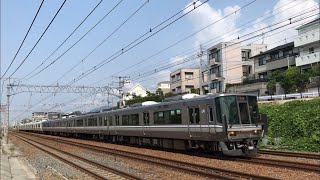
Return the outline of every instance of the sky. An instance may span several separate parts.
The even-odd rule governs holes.
[[[64,0],[45,0],[33,25],[21,49],[4,78],[9,77],[25,58],[25,61],[17,71],[11,77],[11,82],[32,85],[63,85],[70,84],[74,86],[116,86],[117,76],[130,76],[130,83],[126,84],[126,90],[138,83],[151,91],[155,91],[159,82],[169,80],[170,72],[182,67],[198,67],[199,59],[195,58],[179,66],[180,61],[199,53],[200,44],[203,50],[223,41],[241,41],[247,38],[249,39],[241,44],[255,43],[268,45],[268,49],[287,42],[291,42],[297,34],[296,27],[311,20],[314,16],[298,22],[298,13],[305,13],[304,16],[313,15],[320,11],[313,9],[319,7],[319,0],[211,0],[207,1],[175,0],[121,0],[99,0],[83,1],[67,0],[54,20],[33,51],[27,56],[58,10]],[[38,0],[7,0],[1,2],[1,77],[12,61],[42,1]],[[99,105],[103,105],[107,102],[106,95],[67,94],[19,93],[11,98],[11,122],[27,117],[31,118],[31,111],[68,111],[74,109],[87,110]],[[95,10],[68,40],[58,49],[57,48],[96,6]],[[7,80],[2,79],[1,84],[2,88],[1,103],[5,104],[6,99],[5,92]],[[111,13],[88,33],[87,32],[108,12]],[[289,22],[291,16],[292,25],[279,28]],[[80,41],[71,48],[69,48],[86,33],[87,33]],[[180,13],[162,24],[160,24],[180,11]],[[33,75],[45,67],[43,71],[33,76]],[[109,101],[116,102],[116,97]],[[98,65],[107,61],[102,67]],[[140,40],[145,40],[135,46]],[[34,69],[43,63],[39,69]],[[137,42],[133,41],[142,36]],[[254,34],[259,37],[253,38]],[[95,70],[88,74],[91,70]],[[83,75],[87,75],[80,79]]]

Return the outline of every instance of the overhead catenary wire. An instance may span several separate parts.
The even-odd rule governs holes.
[[[48,59],[52,57],[52,55],[56,53],[65,43],[81,26],[91,15],[98,7],[103,1],[104,0],[100,0],[97,4],[90,12],[81,22],[72,32],[56,49],[40,64],[34,69],[29,73],[22,78],[23,79],[27,78],[30,75],[38,69],[46,62],[47,62]]]
[[[185,13],[176,19],[165,26],[161,28],[152,34],[138,42],[132,46],[130,47],[126,46],[106,59],[101,62],[80,75],[72,81],[68,83],[68,85],[72,84],[87,76],[93,72],[114,60],[125,53],[134,48],[143,42],[150,38],[156,34],[157,34],[174,23],[182,18],[193,11],[209,1],[210,0],[206,0],[206,1],[197,6],[196,6],[191,10]]]
[[[135,64],[129,67],[124,69],[124,70],[117,72],[120,73],[130,68],[135,66],[136,65],[140,64],[145,61],[152,58],[153,57],[157,55],[165,50],[166,50],[171,47],[172,47],[172,45],[168,47],[160,51],[155,54],[152,55],[147,58],[142,60]],[[215,39],[216,39],[220,40],[218,38],[224,35],[225,34],[221,35],[216,38],[210,40],[204,43],[207,43]],[[282,23],[283,22],[287,21],[287,18],[285,18],[285,19],[279,22],[275,22],[278,24]],[[261,21],[255,22],[258,23],[271,17],[268,17],[264,19],[259,20]],[[247,28],[244,28],[240,30],[236,32],[236,33],[246,29]],[[188,36],[187,37],[187,38],[191,37],[191,35],[195,35],[195,33],[194,33]],[[97,83],[103,81],[101,80],[100,80],[97,82],[92,83],[92,84]],[[181,40],[173,44],[174,45],[176,45],[176,43],[180,43],[181,41]],[[297,5],[301,3],[299,3],[293,6],[292,7],[296,6]],[[203,28],[196,32],[200,32],[198,31],[205,29]],[[138,70],[139,73],[141,73],[141,70]],[[243,25],[239,26],[241,27],[245,25],[244,23]],[[307,8],[306,10],[303,11],[307,11],[309,12]],[[187,39],[185,38],[183,39],[182,40],[183,40]],[[281,11],[277,13],[283,12]],[[249,22],[255,21],[253,20]],[[213,22],[213,23],[217,23],[215,22],[217,21]],[[233,30],[229,32],[235,31]],[[235,12],[230,13],[232,14]],[[300,11],[298,14],[301,13]],[[220,20],[219,18],[218,22]],[[239,28],[238,26],[237,30]],[[150,68],[150,66],[147,67]],[[230,32],[226,33],[227,34]],[[280,6],[279,8],[281,8]],[[237,9],[236,11],[238,11]],[[274,25],[276,25],[275,23]],[[197,48],[196,50],[198,50]],[[106,79],[105,77],[104,79]],[[261,29],[260,30],[261,32]]]
[[[58,10],[48,25],[42,34],[33,47],[28,54],[20,64],[9,77],[12,77],[20,68],[27,59],[32,52],[40,41],[51,25],[61,10],[64,5],[66,1],[67,0],[63,0],[65,1],[63,2]]]
[[[124,0],[121,0],[107,13],[92,27],[82,36],[74,43],[65,51],[58,57],[46,66],[33,75],[27,78],[27,80],[28,80],[34,77],[48,68],[52,65],[68,52],[76,45],[85,37],[94,29],[112,12],[113,12],[114,9],[119,6],[119,4]]]
[[[17,56],[20,51],[20,50],[24,43],[32,27],[37,17],[44,2],[44,0],[42,0],[42,1],[32,21],[32,22],[29,27],[26,34],[25,34],[24,38],[19,47],[12,60],[4,73],[1,77],[2,78],[4,77],[12,65],[15,60]]]
[[[186,9],[193,5],[194,4],[191,4],[187,6],[173,15],[168,18],[157,25],[154,27],[147,30],[149,31],[145,31],[147,32],[141,35],[136,39],[129,44],[126,46],[128,46],[134,43],[145,36],[153,31],[170,20],[171,19],[173,18],[184,11]],[[106,39],[95,48],[86,56],[80,61],[69,70],[60,77],[57,81],[61,80],[64,77],[73,70],[77,67],[86,59],[99,47],[109,38],[109,35]]]
[[[231,70],[235,68],[237,68],[243,65],[242,62],[243,61],[236,61],[233,63],[237,65],[234,65],[227,68],[222,69],[218,72],[220,73],[223,73],[224,71]],[[150,78],[138,81],[139,82],[141,82],[151,80],[155,78],[153,75],[155,74],[150,74],[141,77],[137,77],[135,80],[141,79],[145,78],[149,76],[152,76]],[[292,29],[290,28],[292,27],[285,29],[281,31],[268,36],[265,37],[270,37],[272,36],[288,30],[288,29]],[[276,44],[285,40],[283,39],[280,40],[275,42],[274,42],[268,45]],[[224,59],[229,63],[231,62],[227,60],[230,59],[234,59],[233,58],[238,56],[239,55],[234,55],[236,56],[230,57],[228,59]],[[222,47],[221,49],[224,49],[234,45],[235,44],[231,44],[226,47]],[[295,38],[299,36],[297,35],[287,38],[288,39]],[[161,77],[163,75],[167,75],[167,73],[163,73],[156,77]],[[227,51],[227,52],[239,48],[237,47],[234,48]],[[303,25],[303,23],[295,26],[293,27],[298,27],[302,25]],[[202,76],[197,76],[192,79],[200,78]],[[252,42],[249,43],[252,43],[258,41],[259,41],[259,39]],[[188,80],[190,80],[189,78]],[[183,80],[182,82],[184,82]],[[198,62],[197,63],[198,65]]]

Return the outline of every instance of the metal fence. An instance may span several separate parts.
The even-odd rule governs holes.
[[[320,95],[320,93],[318,92],[309,92],[305,93],[301,93],[303,94],[297,93],[289,94],[283,95],[285,94],[279,95],[260,96],[258,97],[258,101],[263,101],[278,100],[293,99],[310,98],[319,97]]]

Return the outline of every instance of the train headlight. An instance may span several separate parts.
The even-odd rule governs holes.
[[[236,136],[236,132],[234,131],[230,131],[229,130],[228,135],[232,136]]]
[[[254,129],[253,134],[259,134],[260,132],[260,130],[255,130]]]

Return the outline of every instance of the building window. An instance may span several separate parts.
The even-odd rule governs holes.
[[[222,82],[220,80],[217,84],[217,86],[218,92],[222,92]]]
[[[314,53],[314,47],[310,47],[309,50],[309,54]]]
[[[258,59],[259,63],[259,66],[265,65],[266,64],[266,60],[265,57],[262,57]]]
[[[176,75],[176,80],[181,80],[181,74],[179,73],[177,74]]]
[[[193,72],[185,72],[185,79],[193,79]]]
[[[242,51],[242,61],[246,61],[246,51]]]
[[[211,83],[210,84],[210,89],[215,89],[215,83],[213,82]]]

